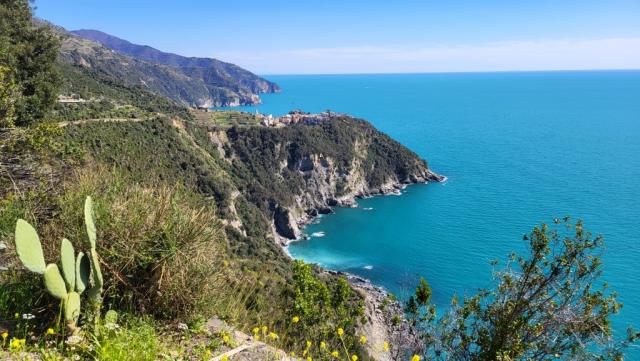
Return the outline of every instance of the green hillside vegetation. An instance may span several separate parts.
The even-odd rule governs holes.
[[[43,24],[33,25],[27,0],[0,2],[0,108],[0,282],[0,359],[196,360],[230,359],[226,353],[242,344],[261,344],[266,351],[258,359],[287,359],[282,351],[304,360],[369,360],[368,342],[358,331],[368,321],[363,297],[345,278],[289,258],[276,241],[274,215],[280,209],[293,209],[302,196],[309,196],[310,160],[322,157],[328,165],[322,169],[338,179],[331,197],[354,193],[343,175],[350,174],[374,191],[391,180],[404,182],[429,170],[425,161],[363,120],[345,117],[313,125],[299,124],[276,128],[259,126],[256,117],[247,113],[193,111],[126,79],[127,68],[118,67],[111,72],[61,61],[47,55],[59,45]],[[405,309],[411,332],[377,346],[394,359],[509,360],[589,357],[620,361],[623,349],[638,336],[632,331],[620,342],[612,337],[609,317],[621,308],[614,296],[596,284],[602,268],[597,253],[603,241],[566,220],[558,223],[566,235],[542,225],[527,238],[531,254],[521,257],[512,255],[506,268],[495,273],[495,287],[460,301],[454,299],[445,317],[437,319],[428,284],[422,281]],[[90,256],[91,261],[73,260],[74,250]],[[44,82],[44,77],[61,75],[61,82]],[[58,94],[75,101],[53,103]],[[233,328],[214,328],[221,320]],[[558,318],[557,314],[572,314],[578,317]],[[24,232],[27,222],[35,231]],[[62,274],[50,271],[61,265]],[[4,36],[10,26],[12,37]]]

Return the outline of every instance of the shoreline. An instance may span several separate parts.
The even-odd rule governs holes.
[[[371,356],[378,361],[392,361],[391,354],[399,354],[402,350],[393,349],[398,343],[393,340],[409,339],[415,335],[413,329],[404,316],[404,311],[401,304],[390,291],[383,286],[375,284],[370,280],[364,277],[348,272],[330,269],[318,264],[313,264],[319,268],[321,273],[337,276],[344,276],[354,291],[360,293],[363,299],[365,307],[365,315],[368,321],[360,326],[361,333],[368,339],[367,348]],[[445,183],[448,178],[429,171],[429,175],[436,180],[408,183],[394,182],[388,186],[382,186],[376,194],[358,194],[348,198],[336,205],[338,207],[358,208],[357,200],[383,196],[398,196],[403,195],[401,191],[412,185],[427,185],[431,183]],[[289,246],[294,243],[310,239],[310,235],[302,234],[295,239],[287,239],[274,232],[277,242],[287,257],[293,260],[297,259],[289,252]],[[324,214],[318,213],[312,216],[305,216],[295,221],[299,228],[304,228],[310,224],[319,220]],[[380,352],[380,346],[384,342],[391,343],[392,352]],[[329,214],[334,213],[333,209]]]
[[[351,196],[345,197],[332,206],[327,206],[328,212],[321,212],[315,208],[316,213],[312,215],[308,212],[304,212],[305,216],[299,217],[294,221],[298,228],[301,229],[315,222],[323,216],[329,214],[335,214],[333,208],[359,208],[357,201],[361,199],[366,199],[383,196],[401,196],[403,190],[410,186],[419,185],[427,185],[431,183],[447,183],[448,177],[436,173],[428,170],[428,174],[433,178],[408,183],[398,181],[383,185],[376,192],[360,193]],[[276,242],[278,243],[289,258],[294,259],[291,255],[288,250],[290,244],[310,239],[312,237],[302,233],[294,239],[287,238],[280,235],[274,230],[273,234]]]

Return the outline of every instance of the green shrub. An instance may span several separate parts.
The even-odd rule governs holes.
[[[105,299],[116,307],[128,310],[153,314],[164,318],[183,317],[198,311],[209,311],[208,306],[215,300],[222,276],[221,271],[227,248],[223,228],[211,207],[193,206],[193,200],[180,188],[161,184],[154,188],[128,183],[115,172],[102,167],[89,171],[80,172],[74,182],[68,184],[64,193],[59,198],[60,215],[48,225],[49,233],[55,235],[63,229],[76,229],[76,238],[82,234],[82,215],[72,211],[87,194],[96,194],[95,202],[96,214],[99,224],[98,237],[107,241],[98,243],[98,248],[105,265],[105,279],[110,280],[105,286]]]

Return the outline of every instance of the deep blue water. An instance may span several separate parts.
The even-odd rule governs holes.
[[[613,71],[609,72],[564,72],[303,76],[270,76],[285,90],[280,94],[263,96],[264,104],[257,107],[263,113],[283,114],[294,108],[315,112],[329,109],[362,117],[427,159],[431,168],[449,178],[446,183],[410,186],[402,196],[379,197],[360,201],[358,209],[341,209],[307,228],[306,233],[324,232],[325,236],[292,244],[289,251],[294,257],[363,276],[401,296],[414,286],[419,274],[432,284],[435,304],[445,308],[453,295],[471,295],[477,288],[490,285],[491,259],[505,259],[511,250],[522,251],[526,248],[521,236],[534,225],[567,215],[584,219],[587,229],[605,236],[604,277],[625,305],[621,314],[614,319],[615,330],[623,331],[631,322],[640,328],[640,178],[640,71]],[[635,351],[632,358],[640,359]]]

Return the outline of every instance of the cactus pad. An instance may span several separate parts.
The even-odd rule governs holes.
[[[93,250],[90,255],[91,257],[92,281],[93,285],[89,291],[89,297],[97,300],[100,296],[102,289],[103,283],[103,279],[98,258],[96,253]]]
[[[97,231],[96,230],[96,221],[95,214],[93,208],[93,202],[91,197],[87,197],[85,201],[84,212],[85,223],[88,236],[90,244],[92,250],[96,248]]]
[[[106,324],[117,324],[118,318],[118,314],[116,311],[112,310],[108,310],[105,315],[104,318],[105,325]]]
[[[65,310],[65,319],[74,323],[78,320],[80,313],[80,295],[75,292],[70,292],[66,298],[64,310]]]
[[[45,273],[46,266],[40,241],[36,230],[27,222],[21,219],[17,220],[15,232],[15,238],[16,250],[20,260],[27,269],[33,272],[41,274]]]
[[[62,240],[61,245],[60,256],[61,260],[62,272],[67,285],[67,289],[71,291],[75,289],[75,274],[76,276],[75,265],[76,261],[75,258],[75,252],[73,246],[69,240],[65,238]]]
[[[44,274],[44,279],[45,285],[49,293],[54,297],[58,299],[62,300],[66,299],[67,295],[67,291],[65,286],[65,282],[56,264],[50,264],[46,266]]]
[[[90,262],[88,257],[84,253],[80,252],[77,257],[76,262],[76,284],[75,289],[77,293],[81,294],[87,287],[89,283],[90,275]]]

